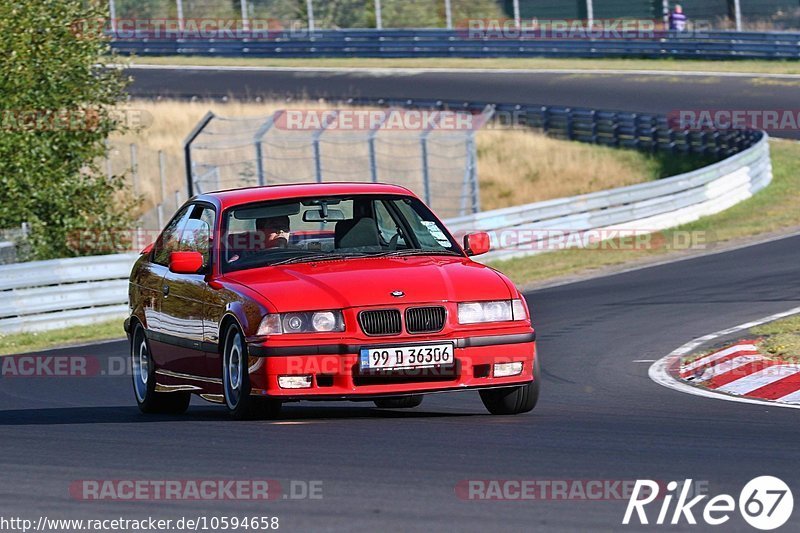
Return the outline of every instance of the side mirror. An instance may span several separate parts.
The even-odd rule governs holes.
[[[464,248],[468,256],[475,256],[484,254],[490,251],[490,238],[488,233],[484,232],[477,232],[475,233],[471,233],[464,236]]]
[[[202,268],[204,260],[202,254],[198,252],[188,251],[182,252],[172,252],[170,255],[170,265],[169,267],[171,272],[182,274],[195,274]]]

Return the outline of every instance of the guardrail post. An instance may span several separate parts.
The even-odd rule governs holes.
[[[191,154],[192,144],[195,140],[215,117],[214,113],[209,111],[200,121],[190,133],[188,137],[184,141],[184,152],[187,182],[187,191],[189,198],[194,197],[193,163]]]
[[[587,20],[587,26],[589,27],[593,25],[594,19],[593,0],[586,0]]]
[[[452,10],[451,0],[445,0],[446,27],[451,30],[453,29]]]
[[[519,0],[513,0],[513,12],[515,25],[518,30],[521,26],[520,4]]]

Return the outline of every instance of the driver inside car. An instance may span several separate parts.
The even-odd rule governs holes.
[[[256,220],[256,232],[259,241],[255,246],[263,250],[274,248],[287,248],[290,235],[290,220],[288,216],[276,216],[278,217],[260,218]]]

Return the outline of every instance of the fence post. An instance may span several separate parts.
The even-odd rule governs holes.
[[[183,32],[185,28],[183,5],[182,0],[176,0],[177,12],[178,23],[180,31]]]
[[[157,205],[157,213],[159,229],[164,227],[164,204],[166,197],[166,166],[165,155],[163,151],[159,150],[158,154],[159,158],[160,195],[160,200]]]
[[[376,155],[375,142],[377,134],[384,123],[388,120],[390,115],[392,112],[391,107],[386,113],[380,123],[371,128],[368,137],[368,142],[369,158],[371,178],[372,182],[374,183],[378,182],[377,159]]]
[[[184,150],[185,166],[187,181],[187,193],[190,198],[194,196],[193,169],[193,165],[191,153],[192,144],[195,140],[211,121],[215,118],[215,114],[213,112],[209,111],[200,121],[190,133],[188,137],[184,141]]]
[[[111,157],[111,148],[110,143],[108,139],[104,140],[106,151],[106,173],[109,180],[113,177],[113,171]]]
[[[593,0],[586,0],[587,20],[587,26],[590,27],[592,26],[594,21]]]
[[[669,30],[669,17],[670,11],[669,4],[669,0],[662,0],[662,14],[664,26],[665,31]]]
[[[513,3],[513,11],[516,29],[521,27],[521,22],[520,5],[519,0],[514,0]]]
[[[245,32],[248,32],[250,29],[247,0],[240,0],[241,7],[242,27]]]
[[[338,111],[334,111],[327,119],[325,123],[318,129],[314,132],[312,140],[314,157],[316,182],[320,183],[323,181],[321,161],[320,138],[329,125],[335,121],[338,117]]]
[[[382,9],[381,0],[375,0],[374,5],[376,21],[376,29],[380,30],[383,29],[382,13]]]
[[[453,29],[452,10],[451,0],[445,0],[446,27],[451,30]]]
[[[313,0],[306,0],[307,11],[308,23],[308,28],[309,32],[315,32],[315,23],[313,5]]]
[[[112,32],[115,39],[116,37],[117,30],[116,9],[115,0],[109,0],[109,7],[110,23]]]
[[[423,183],[425,203],[430,206],[431,200],[430,178],[427,141],[430,134],[440,121],[443,112],[439,111],[436,117],[425,129],[420,136],[422,163]]]
[[[133,192],[135,196],[139,196],[138,169],[137,147],[135,143],[131,143],[130,146],[131,170],[132,174]]]
[[[741,4],[740,0],[734,0],[734,13],[735,19],[736,31],[741,32],[742,30],[742,23]]]
[[[263,161],[263,156],[262,139],[271,128],[275,122],[284,112],[283,110],[279,110],[269,117],[256,133],[254,137],[254,141],[257,161],[257,175],[259,187],[267,185],[267,181]]]

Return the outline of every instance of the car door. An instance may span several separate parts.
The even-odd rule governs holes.
[[[189,215],[190,207],[186,206],[176,213],[156,241],[150,256],[150,260],[143,264],[138,277],[138,282],[142,292],[146,331],[154,361],[158,367],[163,367],[166,359],[170,353],[170,345],[163,343],[160,334],[164,329],[163,322],[163,280],[169,268],[169,258],[172,251],[176,250],[182,230]]]
[[[163,279],[162,319],[161,326],[162,338],[171,345],[170,352],[165,359],[165,370],[196,376],[208,376],[205,359],[204,328],[208,293],[207,276],[209,271],[211,256],[210,250],[211,232],[214,220],[214,210],[212,206],[204,204],[193,204],[189,211],[189,215],[182,229],[176,251],[190,251],[202,253],[204,260],[203,266],[197,273],[189,274],[176,273],[168,269]]]

